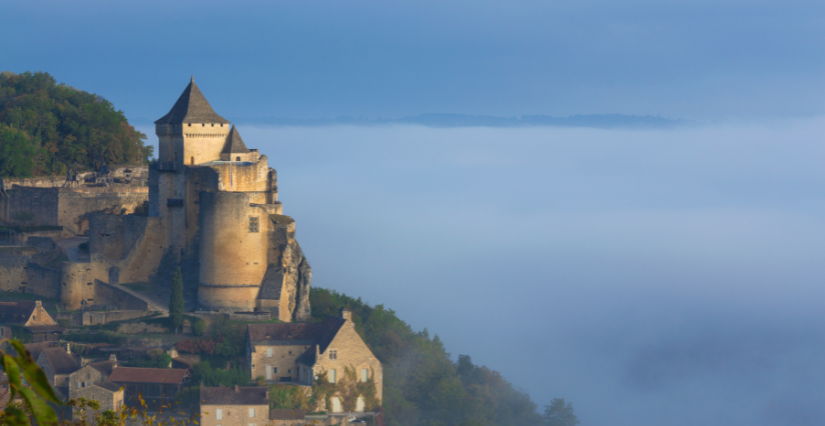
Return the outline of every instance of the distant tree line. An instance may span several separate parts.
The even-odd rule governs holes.
[[[122,111],[115,110],[112,103],[100,96],[57,83],[52,76],[44,72],[15,74],[5,70],[0,75],[0,177],[22,177],[65,174],[68,167],[80,171],[98,171],[105,165],[145,163],[152,157],[153,147],[144,145],[146,135],[138,131],[128,123]]]

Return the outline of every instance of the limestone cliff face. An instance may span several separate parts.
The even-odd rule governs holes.
[[[288,243],[283,247],[281,267],[283,271],[283,281],[281,295],[281,318],[286,321],[303,321],[309,318],[310,314],[309,297],[309,288],[311,284],[311,269],[305,258],[298,242],[294,238],[290,238]]]

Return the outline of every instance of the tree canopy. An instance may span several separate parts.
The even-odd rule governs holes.
[[[0,177],[25,177],[43,175],[58,175],[66,172],[67,165],[79,171],[98,170],[104,165],[145,163],[152,157],[153,147],[144,145],[146,135],[138,131],[128,123],[122,111],[115,110],[112,103],[100,96],[76,89],[63,83],[58,84],[52,76],[44,72],[15,74],[5,70],[0,75]]]

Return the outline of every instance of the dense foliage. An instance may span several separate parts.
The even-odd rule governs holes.
[[[57,84],[53,76],[43,72],[16,74],[7,71],[0,73],[0,177],[26,177],[36,175],[65,174],[67,165],[78,171],[87,170],[100,170],[103,165],[138,163],[147,162],[152,155],[153,147],[143,145],[146,136],[129,125],[122,111],[117,111],[110,102],[99,96],[62,84]]]
[[[457,363],[453,362],[437,335],[431,338],[427,331],[415,332],[391,310],[387,310],[381,305],[371,306],[361,301],[326,289],[312,288],[310,297],[314,320],[320,320],[328,315],[339,315],[341,309],[348,306],[352,311],[357,330],[384,366],[384,385],[383,396],[384,418],[387,426],[428,425],[478,425],[537,425],[545,423],[527,394],[515,388],[495,371],[472,364],[470,356],[460,355]]]

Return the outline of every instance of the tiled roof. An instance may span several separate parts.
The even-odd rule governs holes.
[[[305,418],[305,411],[298,409],[270,409],[270,420],[290,420],[295,419],[299,420]]]
[[[24,324],[30,317],[36,306],[35,301],[16,301],[14,302],[0,302],[0,324],[8,325],[11,324]]]
[[[344,318],[329,316],[321,323],[285,323],[263,324],[248,324],[248,332],[252,343],[275,345],[318,344],[322,353],[327,347],[345,322]]]
[[[91,363],[90,362],[89,366],[106,375],[109,376],[116,367],[117,363],[116,361],[106,360],[107,361],[102,361]]]
[[[200,387],[200,400],[202,405],[268,405],[269,401],[266,387],[228,387],[221,386],[217,387]]]
[[[106,381],[102,382],[97,382],[92,385],[97,386],[104,389],[112,392],[116,392],[120,390],[122,386],[117,384],[110,381]]]
[[[226,143],[222,153],[250,153],[249,149],[245,145],[235,125],[233,125],[230,132]]]
[[[69,374],[79,369],[77,362],[71,354],[67,353],[65,348],[61,347],[53,347],[51,348],[44,348],[41,355],[44,356],[51,368],[54,374]]]
[[[123,382],[130,383],[156,383],[179,384],[183,382],[186,372],[184,369],[169,369],[147,368],[117,367],[113,370],[109,377],[109,381],[119,383]]]
[[[194,123],[218,123],[229,124],[229,121],[218,115],[212,108],[192,78],[190,82],[172,108],[166,115],[156,121],[155,124],[171,124]]]
[[[29,343],[23,345],[31,354],[32,356],[36,361],[43,349],[58,346],[58,342],[41,342],[39,343]]]

